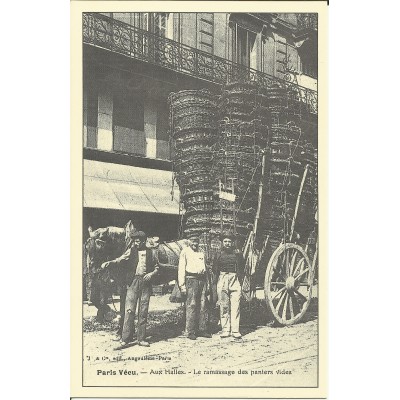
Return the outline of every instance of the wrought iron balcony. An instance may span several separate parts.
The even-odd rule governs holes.
[[[298,85],[292,81],[293,74],[288,73],[286,79],[280,79],[230,61],[226,59],[210,54],[164,37],[159,36],[97,13],[83,13],[83,42],[92,45],[126,55],[126,56],[198,78],[221,85],[235,81],[253,81],[268,87],[287,87],[294,98],[302,104],[309,113],[317,114],[317,92]]]

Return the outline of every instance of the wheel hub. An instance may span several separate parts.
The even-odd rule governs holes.
[[[293,290],[295,286],[295,280],[293,276],[289,276],[286,280],[286,289],[289,291],[293,291]]]

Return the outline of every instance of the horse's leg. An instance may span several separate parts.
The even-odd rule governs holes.
[[[83,283],[82,281],[83,287],[83,294],[82,292],[83,300],[84,302],[89,300],[87,294],[88,290],[87,275],[85,274],[83,274]]]
[[[98,317],[99,321],[103,322],[105,316],[111,309],[108,304],[108,301],[110,296],[110,292],[109,288],[102,288],[100,291],[100,306],[98,312]]]
[[[107,303],[108,303],[109,293],[109,289],[99,277],[97,277],[93,280],[92,287],[92,296],[91,300],[98,310],[97,313],[97,320],[102,323],[104,320],[105,315],[110,309]]]
[[[101,285],[99,281],[98,277],[93,277],[91,287],[90,300],[97,309],[97,318],[99,322],[103,322],[104,315],[102,310],[101,293]]]

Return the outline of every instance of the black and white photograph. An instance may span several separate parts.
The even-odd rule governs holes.
[[[324,265],[320,260],[321,171],[318,84],[320,12],[280,12],[262,7],[239,11],[227,1],[220,12],[197,6],[195,11],[164,11],[169,7],[130,8],[79,12],[81,51],[81,89],[81,165],[77,165],[82,180],[81,209],[77,226],[82,235],[79,309],[74,310],[81,320],[81,338],[76,338],[82,389],[124,388],[131,395],[140,388],[210,388],[223,391],[247,388],[265,390],[295,389],[325,393],[323,353],[325,349],[321,325],[320,285],[324,285]]]
[[[76,0],[56,2],[6,2],[2,68],[3,110],[2,195],[2,391],[4,398],[78,399],[321,399],[339,400],[396,398],[398,390],[398,333],[396,328],[399,270],[396,252],[399,222],[398,158],[399,140],[397,125],[399,82],[390,72],[396,50],[399,13],[394,2],[346,2],[319,0],[230,0],[202,1]]]

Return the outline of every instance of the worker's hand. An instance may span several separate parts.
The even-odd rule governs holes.
[[[187,294],[187,290],[185,286],[182,286],[180,289],[182,296],[186,296]]]
[[[149,282],[153,276],[153,273],[148,273],[144,275],[143,280],[145,282]]]
[[[236,254],[240,254],[241,252],[241,250],[239,249],[235,249],[234,252]]]
[[[100,268],[103,270],[107,268],[109,266],[109,262],[105,262],[103,263],[102,263]]]

